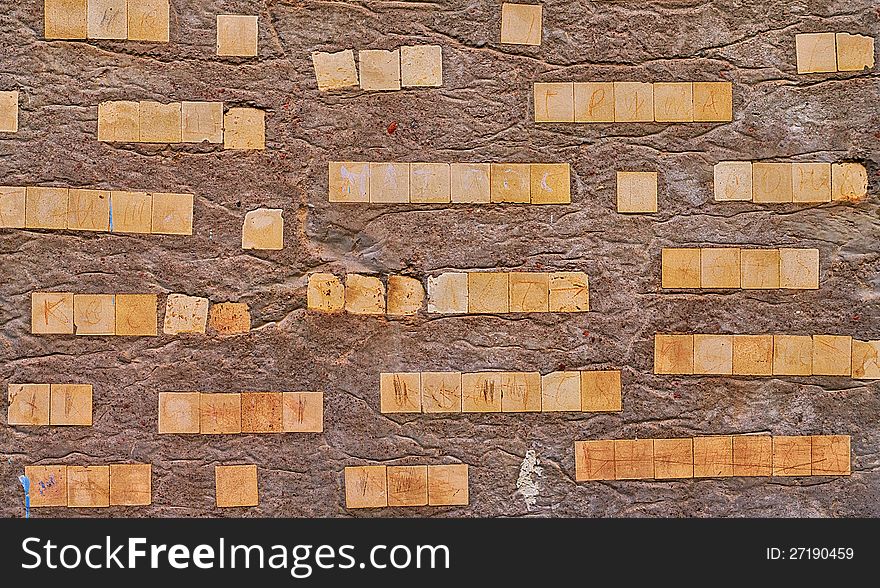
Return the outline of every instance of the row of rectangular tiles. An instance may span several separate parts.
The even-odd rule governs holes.
[[[838,476],[851,474],[850,437],[837,435],[819,436],[773,436],[761,435],[710,436],[672,439],[599,440],[574,442],[576,481],[651,479],[677,479],[742,476]]]
[[[358,55],[360,70],[359,76],[352,49],[332,53],[316,52],[311,53],[318,89],[322,91],[345,88],[360,85],[361,90],[376,91],[399,90],[403,87],[438,87],[443,85],[442,47],[438,45],[420,45],[416,46],[405,46],[392,50],[359,50]]]
[[[658,334],[654,342],[654,374],[706,375],[797,376],[821,375],[826,376],[847,376],[857,379],[880,379],[880,341],[858,341],[849,336],[829,335],[792,335],[770,334],[747,335],[713,334]]]
[[[127,40],[155,42],[169,42],[169,0],[44,0],[44,31],[46,39],[63,39],[67,40],[92,39]]]
[[[124,464],[81,466],[49,465],[25,466],[25,474],[30,482],[30,507],[54,507],[63,506],[77,508],[119,506],[145,506],[151,504],[151,464]]]
[[[726,247],[722,248],[663,248],[661,254],[661,284],[663,288],[677,289],[819,289],[819,249],[745,249]]]
[[[91,384],[60,384],[25,383],[21,384],[7,384],[7,424],[13,426],[92,426],[92,408],[93,388]]]
[[[163,434],[213,434],[323,432],[323,392],[254,392],[232,393],[160,392],[158,403],[158,433]]]
[[[466,464],[441,465],[383,466],[385,465],[346,467],[344,471],[346,508],[374,508],[404,506],[444,506],[467,505],[469,501],[468,468]]]
[[[820,33],[804,33],[795,35],[797,70],[799,74],[810,73],[823,73],[839,71],[861,71],[866,68],[870,69],[874,67],[874,39],[871,37],[840,32],[822,32]]]
[[[380,374],[380,412],[387,413],[528,412],[614,412],[622,410],[621,373],[616,370],[591,371],[558,371],[542,375],[537,372],[409,372]]]
[[[862,164],[851,162],[830,163],[826,162],[774,162],[722,161],[714,165],[714,201],[750,201],[758,203],[819,203],[837,201],[857,202],[867,197],[867,170]]]

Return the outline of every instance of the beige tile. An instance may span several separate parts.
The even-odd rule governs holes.
[[[50,402],[49,425],[74,426],[91,426],[93,421],[92,417],[93,397],[93,388],[91,384],[50,384]]]
[[[199,143],[206,142],[214,144],[223,144],[223,129],[224,115],[222,102],[202,102],[183,101],[181,105],[181,141],[187,143]]]
[[[282,432],[294,432],[317,433],[323,432],[323,392],[283,392],[282,397]]]
[[[29,228],[52,229],[67,229],[68,219],[69,189],[65,188],[43,187],[26,187],[25,226]]]
[[[595,440],[593,441],[575,441],[575,459],[576,481],[615,480],[615,440]]]
[[[542,375],[541,384],[542,412],[578,412],[582,410],[581,395],[581,373],[577,371],[558,371]]]
[[[421,375],[417,372],[399,372],[395,373],[380,373],[380,412],[385,413],[416,413],[421,412]]]
[[[778,289],[780,285],[780,257],[778,249],[741,249],[741,288],[746,289]]]
[[[614,82],[575,82],[574,87],[574,122],[605,123],[610,123],[615,121],[614,104]]]
[[[581,403],[583,411],[596,412],[618,412],[622,410],[621,378],[621,372],[617,370],[603,370],[599,371],[581,371]]]
[[[798,74],[837,71],[837,62],[835,44],[835,33],[829,32],[827,33],[807,33],[795,35],[797,70]]]
[[[808,436],[773,436],[773,476],[810,476],[812,472],[812,438]]]
[[[450,169],[451,202],[456,203],[489,203],[491,200],[490,163],[452,163]]]
[[[87,39],[88,15],[87,0],[44,0],[44,11],[45,39]]]
[[[776,334],[774,339],[773,375],[812,375],[812,336],[780,335]]]
[[[358,54],[360,69],[360,85],[362,90],[376,91],[401,90],[400,52],[398,48],[392,51],[382,50],[361,50]]]
[[[406,276],[396,275],[388,276],[387,309],[387,314],[394,316],[399,316],[414,315],[420,312],[424,305],[425,291],[420,280]]]
[[[246,212],[244,220],[242,234],[242,249],[281,250],[284,246],[284,223],[281,209],[270,209],[262,208]]]
[[[73,316],[76,335],[115,335],[115,294],[74,294]]]
[[[509,272],[483,272],[473,271],[468,273],[468,312],[472,314],[493,314],[510,312],[509,301]]]
[[[813,338],[812,363],[812,374],[830,376],[852,376],[852,337],[848,336],[825,335],[815,334]]]
[[[108,191],[83,189],[69,189],[67,209],[68,213],[67,225],[69,229],[87,231],[110,231],[110,198],[112,194]]]
[[[692,82],[659,82],[653,84],[654,120],[658,122],[694,122],[694,99]]]
[[[370,202],[370,164],[354,162],[329,162],[329,202]]]
[[[831,202],[831,163],[792,163],[792,179],[793,183],[792,194],[794,202]]]
[[[770,376],[773,372],[773,335],[733,335],[733,375],[742,375]]]
[[[587,274],[582,272],[552,272],[549,276],[549,312],[589,312],[589,290]]]
[[[638,82],[614,82],[613,85],[615,122],[650,122],[654,121],[653,84]]]
[[[317,86],[320,91],[325,91],[355,86],[359,84],[358,74],[355,64],[353,51],[349,49],[333,53],[317,52],[312,52],[311,56],[316,78]]]
[[[421,398],[422,410],[426,413],[446,413],[450,412],[457,413],[462,411],[462,399],[461,372],[421,372]]]
[[[341,312],[344,308],[345,300],[344,287],[340,279],[329,273],[314,273],[309,275],[307,293],[307,305],[310,310],[315,310],[323,312]]]
[[[858,163],[836,163],[832,165],[832,201],[844,201],[857,202],[865,199],[867,195],[867,172],[864,166]]]
[[[116,320],[116,335],[143,336],[157,336],[157,296],[153,294],[117,294],[115,298]]]
[[[359,466],[357,467],[346,467],[344,471],[346,508],[375,508],[388,506],[388,496],[386,466]]]
[[[87,31],[89,39],[108,39],[123,40],[128,38],[128,31],[127,0],[88,0],[88,22]]]
[[[193,194],[164,193],[152,193],[152,234],[179,235],[192,235],[193,213]]]
[[[752,163],[748,161],[722,161],[714,165],[714,201],[751,201],[753,197],[753,191],[752,180],[753,176]]]
[[[614,465],[615,479],[621,480],[626,479],[654,479],[653,439],[645,439],[643,440],[614,440]]]
[[[216,16],[217,32],[216,40],[217,56],[225,56],[255,57],[258,53],[258,16],[246,15],[227,15],[221,14]]]
[[[852,345],[852,377],[855,379],[880,379],[880,341],[877,340],[864,342],[853,340]]]
[[[127,143],[140,141],[140,106],[138,102],[132,101],[107,101],[99,104],[98,111],[97,140],[105,142],[123,142]]]
[[[530,200],[532,204],[571,204],[571,191],[570,168],[569,163],[559,164],[530,164],[530,171],[531,186],[530,191]]]
[[[502,17],[500,43],[532,45],[540,45],[542,40],[542,4],[524,4],[502,3]]]
[[[846,475],[851,475],[851,441],[850,436],[838,435],[811,436],[811,475],[817,476]]]
[[[257,465],[231,465],[229,466],[215,466],[215,476],[216,506],[221,508],[228,507],[249,507],[258,506],[259,502]]]
[[[468,274],[464,272],[447,272],[434,276],[428,277],[428,302],[427,307],[428,313],[453,314],[463,314],[468,312]]]
[[[442,47],[438,45],[421,45],[417,46],[400,46],[401,86],[406,87],[438,87],[443,85]]]
[[[410,167],[410,202],[417,203],[450,203],[450,165],[445,163],[411,163]]]
[[[241,394],[235,393],[201,393],[199,400],[199,429],[201,434],[237,434],[242,432],[241,423]]]
[[[574,122],[574,85],[570,82],[553,82],[549,83],[534,83],[533,87],[534,109],[534,119],[536,123],[545,122]]]
[[[772,163],[756,162],[752,164],[753,180],[753,201],[757,203],[785,203],[793,201],[792,185],[792,163]]]
[[[732,121],[732,82],[693,82],[694,118],[695,122],[727,122]]]
[[[25,474],[30,481],[30,503],[32,507],[67,507],[67,467],[63,465],[45,465],[43,466],[25,466]]]
[[[653,439],[654,475],[656,479],[679,479],[692,478],[694,474],[694,454],[692,438],[676,438],[672,439]]]
[[[700,253],[701,261],[701,287],[707,289],[737,289],[741,287],[741,250],[737,248],[702,248]]]
[[[694,374],[731,375],[733,367],[733,335],[694,334]]]
[[[405,203],[410,202],[410,186],[409,182],[410,170],[410,163],[370,163],[370,203]]]
[[[388,466],[386,470],[387,480],[388,506],[426,506],[428,502],[428,467],[424,465],[415,465],[413,466]]]
[[[110,230],[119,233],[133,233],[148,234],[152,232],[152,195],[144,192],[111,191],[110,196]]]
[[[250,315],[248,307],[246,303],[236,303],[227,302],[223,303],[215,304],[210,305],[208,322],[209,328],[221,335],[244,333],[250,331]]]
[[[466,506],[469,502],[468,468],[467,464],[451,464],[447,465],[428,465],[428,505],[433,506]]]
[[[279,433],[283,431],[282,404],[282,394],[278,392],[243,392],[241,396],[241,433]]]
[[[791,249],[781,248],[780,253],[780,288],[793,289],[819,289],[819,249]]]
[[[200,430],[200,394],[196,392],[160,392],[158,406],[158,433],[163,434],[198,434]]]
[[[239,150],[265,150],[265,111],[253,108],[231,108],[224,114],[224,126],[223,139],[224,149]]]
[[[139,114],[140,142],[151,143],[180,143],[182,126],[181,117],[181,102],[175,102],[167,104],[151,101],[141,101],[139,105]]]
[[[4,186],[0,188],[0,228],[24,228],[26,220],[26,187],[8,187]]]
[[[128,13],[128,39],[134,41],[169,42],[169,0],[141,0],[133,1],[129,0],[127,9]]]
[[[385,314],[386,307],[385,298],[385,288],[381,281],[376,277],[357,274],[347,274],[345,284],[345,311],[355,314]]]
[[[861,71],[866,68],[871,70],[875,65],[874,53],[874,41],[873,37],[860,35],[852,35],[847,33],[837,32],[836,38],[837,69],[840,71]]]
[[[109,469],[109,481],[110,485],[109,496],[109,505],[120,506],[146,506],[151,504],[151,464],[110,464]]]
[[[676,289],[693,289],[701,287],[701,250],[697,248],[663,248],[661,254],[661,288]]]
[[[205,333],[206,328],[209,302],[207,298],[173,293],[167,295],[163,327],[163,333],[174,335],[184,333]]]
[[[654,339],[654,374],[694,374],[694,336],[681,334],[657,334]]]
[[[503,372],[501,382],[501,396],[502,412],[540,412],[542,408],[542,381],[541,374],[537,372]]]
[[[13,426],[37,426],[50,424],[50,384],[7,384],[7,424]]]
[[[18,131],[18,113],[19,93],[16,89],[15,91],[0,91],[0,132],[11,132],[13,133]]]
[[[33,292],[31,296],[31,334],[74,334],[74,329],[74,297],[73,293],[51,292]]]
[[[694,478],[717,477],[728,477],[733,476],[733,438],[729,436],[703,436],[693,438],[694,462]]]
[[[522,313],[549,312],[549,273],[537,272],[510,272],[508,276],[509,286],[509,311]]]
[[[91,507],[108,507],[110,490],[109,466],[68,466],[66,475],[68,495],[67,506],[72,508]]]
[[[772,437],[768,435],[736,435],[732,437],[733,460],[733,476],[770,476],[772,472]]]
[[[491,169],[490,180],[491,184],[490,199],[492,203],[529,203],[531,181],[529,164],[504,163],[491,163]]]
[[[657,195],[658,189],[656,172],[617,171],[617,213],[657,213],[658,206]]]
[[[477,373],[462,373],[462,412],[502,412],[502,390],[503,372],[479,372]]]

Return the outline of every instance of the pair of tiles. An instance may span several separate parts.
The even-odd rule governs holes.
[[[843,33],[826,32],[822,33],[807,33],[795,35],[797,70],[798,74],[831,72],[840,71],[861,71],[866,68],[870,69],[874,67],[874,38],[866,36]]]
[[[33,292],[31,298],[31,333],[36,334],[116,335],[137,336],[157,336],[157,294],[76,294],[65,292]]]
[[[595,123],[630,122],[728,122],[732,120],[732,84],[728,82],[665,82],[649,83],[624,81],[626,82],[567,82],[533,83],[535,123],[562,122]]]
[[[768,376],[784,375],[793,376],[848,376],[857,379],[880,379],[880,364],[878,360],[880,341],[855,341],[850,336],[830,335],[792,335],[656,334],[654,344],[654,374],[733,375]]]
[[[616,177],[617,213],[655,213],[658,209],[658,173],[652,172],[618,171]]]
[[[14,133],[18,131],[18,114],[19,92],[17,91],[0,91],[0,132],[5,132]]]
[[[359,466],[346,467],[344,471],[346,508],[414,507],[419,506],[465,506],[469,504],[468,466],[464,464],[444,465]]]
[[[867,195],[867,170],[863,165],[851,162],[836,163],[808,162],[773,162],[721,161],[714,166],[714,200],[719,201],[750,201],[758,203],[818,203],[836,201],[860,201]]]
[[[380,412],[388,413],[508,412],[614,412],[622,410],[620,371],[607,370],[603,371],[559,371],[542,375],[537,372],[478,372],[474,373],[446,372],[380,373]]]
[[[179,235],[191,235],[193,218],[193,194],[137,192],[48,187],[0,187],[0,228],[17,228],[92,231],[124,233]]]
[[[405,46],[392,50],[362,50],[358,52],[360,71],[359,77],[352,49],[345,50],[334,53],[312,52],[312,58],[318,89],[322,91],[344,88],[360,85],[361,90],[377,91],[399,90],[403,87],[438,87],[443,85],[442,47],[437,45],[421,45],[417,46]]]
[[[169,42],[169,0],[44,0],[44,26],[46,39],[97,39]]]
[[[323,432],[323,392],[254,392],[232,393],[164,392],[159,394],[158,407],[158,430],[160,434],[220,434],[265,433]]]
[[[246,212],[242,229],[242,250],[279,250],[283,249],[284,222],[282,213],[282,209],[275,209],[261,208]]]
[[[242,107],[231,108],[224,113],[224,104],[220,102],[174,102],[166,104],[153,101],[108,101],[98,104],[97,140],[105,142],[141,143],[204,143],[222,144],[224,149],[239,150],[265,150],[265,110]]]
[[[30,482],[30,506],[35,507],[70,507],[75,508],[121,506],[146,506],[151,504],[151,464],[111,464],[92,466],[39,465],[25,467],[25,474]]]
[[[19,426],[92,426],[92,406],[93,388],[91,384],[27,384],[9,384],[7,388],[8,395],[7,425]]]
[[[819,249],[751,249],[729,248],[663,248],[661,255],[661,284],[663,288],[678,289],[819,289]]]
[[[501,24],[500,42],[508,44],[540,45],[542,40],[542,4],[526,4],[502,3]]]
[[[761,435],[708,436],[687,438],[575,441],[576,481],[709,478],[741,476],[845,476],[851,473],[850,437],[841,435],[805,436],[775,436]]]
[[[205,334],[207,325],[218,334],[232,334],[248,332],[250,328],[250,315],[247,305],[243,303],[228,303],[209,304],[208,298],[191,296],[180,294],[169,294],[167,298],[163,326],[163,333],[172,335],[188,333]]]
[[[407,163],[329,162],[329,202],[364,203],[498,203],[565,204],[571,202],[569,164],[507,163]]]

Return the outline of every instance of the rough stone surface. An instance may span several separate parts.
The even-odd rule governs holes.
[[[880,36],[876,2],[789,1],[773,5],[719,0],[711,3],[545,2],[542,46],[500,45],[500,2],[454,0],[441,4],[224,1],[222,12],[260,15],[260,56],[254,60],[215,56],[215,1],[174,0],[170,43],[42,41],[42,2],[11,3],[0,15],[0,88],[21,88],[20,131],[0,138],[1,183],[195,193],[193,236],[132,235],[0,229],[0,382],[64,381],[94,383],[94,427],[9,428],[0,409],[0,516],[24,516],[18,477],[29,463],[103,464],[128,460],[153,463],[153,503],[148,507],[97,509],[34,509],[33,516],[811,516],[880,516],[880,396],[877,385],[843,378],[748,378],[652,375],[654,332],[828,333],[880,339],[880,276],[878,188],[880,75],[875,71],[797,75],[793,34],[829,30]],[[386,318],[305,311],[308,272],[413,275],[495,267],[500,271],[586,271],[590,277],[590,313]],[[847,478],[748,478],[574,483],[574,440],[746,433],[852,435],[853,475]],[[348,205],[327,203],[327,160],[571,162],[572,205]],[[622,368],[622,414],[526,414],[380,415],[379,372],[458,370],[549,371]],[[249,304],[252,332],[233,336],[84,337],[30,335],[29,297],[32,290],[180,293]],[[731,124],[534,124],[531,100],[533,81],[732,80],[735,118]],[[97,103],[106,100],[209,100],[266,110],[266,151],[224,151],[219,145],[145,145],[100,143],[96,139]],[[325,433],[210,436],[157,434],[158,392],[175,391],[324,390]],[[818,247],[821,257],[821,290],[663,293],[660,286],[661,247],[727,246]],[[769,160],[862,161],[870,173],[868,202],[818,206],[712,201],[713,164],[721,160]],[[317,91],[310,55],[314,50],[385,49],[424,42],[443,45],[444,87],[393,92]],[[348,465],[458,462],[470,464],[470,506],[345,510],[343,468]],[[214,506],[214,464],[258,464],[260,506],[222,511]],[[615,172],[618,168],[659,171],[659,212],[648,217],[615,213]],[[244,213],[258,207],[284,209],[286,235],[282,251],[242,251],[240,239]],[[522,491],[523,460],[542,464]]]

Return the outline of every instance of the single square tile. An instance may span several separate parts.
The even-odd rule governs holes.
[[[401,372],[397,373],[380,373],[380,413],[416,413],[421,412],[421,377],[419,372]]]
[[[0,91],[0,132],[11,132],[13,133],[18,131],[18,114],[19,92],[17,91]]]
[[[503,163],[492,163],[490,177],[491,186],[490,193],[490,200],[494,203],[529,203],[531,181],[529,164]]]
[[[570,82],[553,82],[549,83],[533,83],[534,119],[536,123],[545,122],[574,122],[574,84]]]
[[[346,508],[376,508],[388,506],[388,495],[386,466],[358,466],[356,467],[346,467],[344,471]]]
[[[642,440],[614,440],[614,465],[615,479],[619,480],[628,479],[654,479],[653,442],[652,438]]]
[[[416,203],[450,203],[450,165],[445,163],[411,163],[410,168],[410,201]]]
[[[728,375],[732,374],[733,358],[733,335],[694,334],[694,374],[707,374]]]
[[[654,339],[654,374],[694,374],[694,335],[661,334],[657,333]]]
[[[653,85],[654,120],[658,122],[694,122],[694,105],[693,82],[658,82]]]
[[[678,289],[692,289],[701,287],[701,250],[697,248],[663,248],[661,254],[661,288]]]
[[[428,465],[428,505],[433,506],[466,506],[469,502],[468,464],[450,464],[448,465]]]
[[[370,202],[370,164],[355,162],[331,162],[328,165],[329,174],[328,179],[328,194],[329,202]]]
[[[456,203],[489,203],[491,200],[490,163],[452,163],[450,169],[451,202]]]
[[[91,231],[102,231],[106,232],[110,230],[110,202],[111,192],[99,190],[79,189],[70,189],[68,193],[67,217],[67,228],[74,230]]]
[[[832,201],[842,201],[857,202],[866,198],[867,194],[867,172],[865,167],[858,163],[834,163],[832,166]]]
[[[421,311],[424,304],[425,291],[420,280],[406,276],[396,275],[392,275],[388,277],[387,308],[387,315],[397,316],[414,315]]]
[[[813,335],[812,370],[812,375],[841,376],[851,376],[852,370],[852,338],[848,336],[822,335]]]
[[[209,302],[207,298],[191,296],[180,294],[169,294],[166,300],[166,304],[163,328],[164,334],[199,333],[205,333],[206,328]]]
[[[595,440],[593,441],[575,441],[575,461],[576,481],[615,480],[615,440]]]
[[[25,474],[30,482],[30,502],[32,507],[67,507],[67,468],[63,465],[48,465],[46,466],[25,466]]]
[[[825,436],[811,436],[811,475],[817,476],[844,475],[851,475],[851,463],[850,436],[838,435],[829,435]]]
[[[362,90],[376,91],[401,90],[400,51],[396,49],[392,51],[380,50],[361,50],[358,54],[360,65],[360,86]]]
[[[792,163],[754,162],[752,166],[753,203],[784,203],[793,202],[792,181]]]
[[[614,106],[615,122],[653,122],[654,118],[653,91],[653,84],[638,82],[613,82]]]
[[[72,508],[89,507],[108,507],[110,490],[109,466],[67,466],[67,485],[68,493],[67,506]]]
[[[50,424],[50,384],[8,384],[7,389],[8,402],[7,409],[7,424],[13,426],[37,426]]]
[[[265,150],[265,111],[253,108],[231,108],[224,114],[224,128],[223,141],[224,149],[237,150]]]
[[[741,288],[746,289],[779,289],[779,276],[780,258],[778,249],[741,249]]]
[[[812,375],[812,349],[813,345],[811,336],[781,335],[774,335],[773,375]]]
[[[115,298],[116,318],[116,335],[149,336],[156,336],[158,323],[157,314],[157,294],[117,294]]]
[[[92,426],[93,388],[91,384],[50,384],[50,400],[49,425],[80,426]]]
[[[281,209],[261,208],[246,212],[242,230],[242,249],[281,250],[284,246],[284,223]]]
[[[334,53],[318,52],[312,52],[311,56],[316,77],[316,81],[319,91],[325,91],[359,85],[358,73],[355,64],[353,51],[349,49]]]
[[[110,196],[110,230],[119,233],[133,233],[148,234],[152,232],[152,195],[144,192],[111,191]]]
[[[193,194],[164,193],[152,193],[152,234],[179,235],[192,235],[193,211]]]
[[[831,163],[810,163],[792,163],[792,177],[793,185],[792,190],[793,202],[831,202]]]
[[[568,162],[560,164],[530,164],[530,176],[531,180],[530,199],[532,204],[571,204],[571,191],[570,168]]]
[[[551,272],[549,278],[549,312],[589,312],[589,291],[587,274],[582,272]]]
[[[221,508],[228,507],[249,507],[258,506],[259,502],[257,471],[257,465],[233,465],[229,466],[215,466],[216,506]]]
[[[840,32],[836,34],[836,44],[837,66],[837,71],[861,71],[864,69],[872,69],[875,63],[874,54],[874,41],[873,37],[860,35],[854,35]]]
[[[404,46],[400,47],[401,86],[406,87],[438,87],[443,85],[442,47],[438,45],[421,45],[419,46]]]
[[[416,465],[414,466],[390,466],[386,467],[387,483],[388,506],[426,506],[428,502],[428,467],[424,465]]]
[[[109,504],[116,506],[146,506],[151,504],[151,464],[110,464],[109,471],[110,488],[109,493]]]
[[[45,39],[87,39],[88,15],[87,0],[44,0],[44,11]]]
[[[345,285],[345,310],[350,313],[357,314],[384,314],[386,309],[385,296],[385,288],[379,278],[357,274],[347,274]]]
[[[694,477],[694,451],[692,438],[675,438],[671,439],[653,439],[654,475],[655,479],[681,479]]]
[[[88,24],[87,31],[89,39],[106,39],[123,40],[128,38],[128,31],[127,0],[88,0]]]
[[[410,170],[410,163],[370,163],[370,203],[405,203],[410,202],[410,186],[409,182]]]
[[[837,71],[837,64],[835,35],[832,31],[828,33],[808,33],[795,35],[797,70],[799,74]]]
[[[228,335],[249,332],[251,319],[248,307],[246,303],[236,303],[226,302],[211,305],[209,311],[208,325],[210,329],[221,335]]]
[[[28,228],[51,229],[67,229],[69,189],[65,188],[43,187],[26,187],[26,196],[25,225]]]
[[[134,41],[169,42],[169,0],[139,0],[135,2],[129,1],[127,6],[128,16],[128,39]]]
[[[283,401],[281,392],[243,392],[241,396],[241,433],[280,433],[283,429]]]
[[[450,412],[457,413],[462,411],[462,395],[461,372],[421,372],[421,400],[422,410],[426,413],[446,413]]]
[[[621,372],[617,370],[603,370],[599,371],[581,371],[581,403],[583,411],[594,412],[618,412],[622,410],[621,380]]]
[[[542,412],[578,412],[582,410],[581,395],[581,373],[577,371],[558,371],[543,375],[541,379],[541,388]]]
[[[227,15],[221,14],[216,16],[217,30],[216,48],[218,56],[256,57],[258,52],[258,16],[244,15]]]
[[[4,186],[0,188],[0,228],[24,228],[26,221],[26,187],[8,187]]]
[[[617,213],[652,213],[657,212],[657,172],[643,172],[617,171]]]
[[[74,294],[73,317],[76,335],[116,335],[116,325],[115,294]]]
[[[694,478],[713,477],[728,477],[733,476],[733,438],[729,436],[704,436],[693,438],[694,462]]]
[[[502,3],[502,13],[500,42],[511,44],[540,45],[542,40],[542,4],[524,4]]]
[[[140,132],[138,141],[146,143],[180,143],[182,138],[181,103],[175,102],[164,104],[153,101],[140,101],[139,106],[139,126]]]
[[[700,253],[701,261],[701,287],[707,289],[738,289],[742,286],[741,277],[742,273],[741,266],[741,250],[737,248],[702,248]]]
[[[342,312],[345,302],[344,287],[340,279],[329,273],[314,273],[309,275],[307,291],[307,305],[310,310],[315,310],[323,312]]]
[[[233,393],[201,393],[199,399],[199,428],[201,434],[237,434],[242,432],[241,425],[241,394]]]
[[[603,123],[610,123],[615,121],[614,104],[614,82],[575,82],[574,87],[574,122]]]
[[[694,118],[695,122],[727,122],[732,121],[732,82],[693,82]]]
[[[160,392],[158,404],[158,433],[163,434],[200,434],[200,394],[196,392]]]
[[[428,313],[461,314],[468,312],[468,274],[464,272],[448,272],[435,276],[428,277]]]
[[[503,372],[501,380],[501,396],[502,412],[540,412],[542,408],[542,381],[541,374],[537,372]]]
[[[502,395],[501,391],[503,376],[503,372],[480,372],[476,373],[462,373],[462,412],[502,412]]]
[[[74,334],[73,312],[74,308],[74,297],[72,293],[47,292],[33,292],[31,298],[32,307],[31,312],[31,334]]]
[[[880,341],[877,340],[865,342],[852,340],[852,378],[857,379],[880,379]]]
[[[140,103],[133,101],[107,101],[99,104],[98,109],[97,140],[104,142],[123,142],[127,143],[140,141]]]
[[[714,165],[714,201],[751,201],[753,197],[753,187],[752,182],[753,176],[752,163],[748,161],[722,161]]]
[[[812,476],[812,438],[808,436],[773,436],[773,476]]]
[[[733,476],[770,476],[772,472],[772,448],[773,444],[771,435],[735,435],[732,440],[733,452]]]
[[[197,102],[185,101],[181,103],[181,142],[190,143],[199,143],[206,142],[214,144],[223,144],[223,131],[224,115],[222,102],[209,102],[201,101]]]
[[[535,312],[549,312],[549,273],[537,272],[510,272],[508,276],[509,284],[509,308],[510,312],[530,313]]]
[[[509,272],[481,272],[473,271],[468,273],[468,312],[472,314],[486,314],[509,313]]]
[[[323,433],[323,392],[283,392],[282,397],[282,428],[283,432]]]
[[[733,375],[746,375],[769,376],[773,374],[773,335],[733,335]]]
[[[780,288],[795,289],[819,289],[819,249],[789,249],[781,248],[780,253]]]

